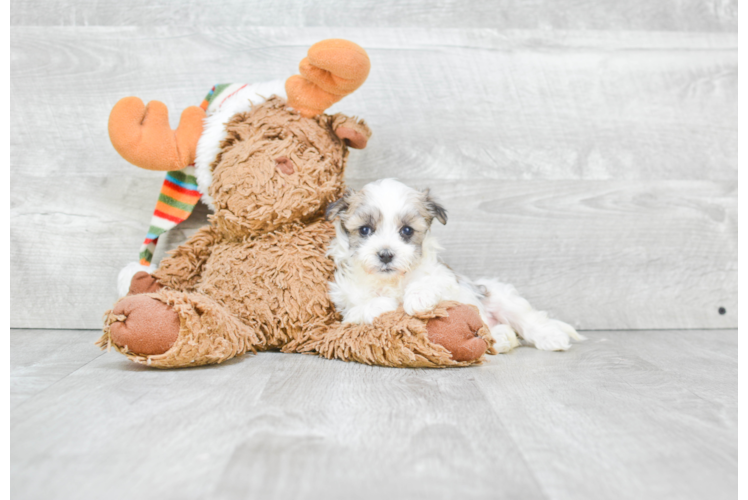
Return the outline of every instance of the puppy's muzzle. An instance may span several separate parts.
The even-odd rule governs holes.
[[[394,254],[389,250],[383,250],[379,252],[378,251],[377,255],[379,259],[383,264],[387,264],[391,262],[394,258]]]

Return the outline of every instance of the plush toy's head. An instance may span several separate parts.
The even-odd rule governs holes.
[[[123,99],[112,108],[109,119],[109,134],[113,145],[123,158],[141,168],[168,171],[147,236],[141,249],[141,265],[149,265],[160,234],[187,218],[200,197],[214,210],[213,220],[223,231],[241,236],[248,231],[269,231],[290,222],[305,221],[322,214],[325,205],[341,195],[342,175],[349,148],[364,148],[371,133],[363,122],[339,114],[331,116],[324,113],[327,108],[358,88],[368,76],[370,65],[367,53],[356,43],[332,38],[313,45],[299,65],[300,73],[283,82],[270,82],[250,85],[228,84],[214,87],[200,106],[184,109],[177,130],[170,129],[167,107],[155,100],[146,106],[136,96]]]
[[[343,173],[349,146],[364,147],[371,133],[364,122],[339,114],[332,116],[323,114],[308,118],[287,107],[286,101],[278,97],[273,97],[246,112],[235,114],[225,126],[227,135],[220,145],[219,152],[210,166],[212,179],[208,192],[212,199],[215,210],[213,221],[223,232],[239,236],[250,231],[269,231],[294,221],[305,222],[312,218],[321,216],[327,204],[339,197],[343,189]]]

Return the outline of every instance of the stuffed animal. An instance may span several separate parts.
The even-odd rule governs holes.
[[[123,158],[142,168],[168,171],[141,254],[141,263],[124,269],[120,281],[128,286],[124,296],[105,315],[104,333],[98,343],[102,348],[113,348],[136,362],[159,368],[194,366],[221,362],[250,351],[278,350],[289,353],[313,353],[327,358],[396,367],[429,367],[464,366],[479,363],[485,353],[493,353],[493,339],[473,306],[444,302],[428,313],[413,317],[400,310],[384,314],[369,325],[343,324],[328,297],[328,283],[333,279],[334,265],[325,254],[335,229],[324,217],[325,207],[344,193],[343,175],[350,148],[364,149],[371,133],[364,121],[341,114],[327,115],[323,110],[362,85],[371,67],[365,50],[346,40],[326,40],[313,45],[300,65],[300,73],[283,83],[215,86],[201,106],[185,109],[177,130],[170,130],[166,106],[155,101],[146,106],[136,97],[126,98],[117,103],[110,114],[109,131],[113,145]],[[159,235],[188,216],[200,196],[213,210],[209,223],[154,267],[149,265]]]

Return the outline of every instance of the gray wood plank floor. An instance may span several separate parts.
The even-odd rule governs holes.
[[[118,355],[102,353],[92,345],[99,331],[11,330],[11,497],[16,499],[163,498],[363,498],[714,499],[737,497],[737,330],[586,332],[588,339],[565,353],[548,353],[522,347],[476,368],[448,370],[396,370],[330,361],[309,356],[268,353],[245,357],[213,368],[159,371],[135,365]]]

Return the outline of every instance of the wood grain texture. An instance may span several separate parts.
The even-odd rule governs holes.
[[[407,182],[416,187],[429,187],[451,213],[448,225],[432,227],[444,249],[442,256],[454,269],[473,277],[495,277],[514,284],[531,303],[582,329],[608,329],[614,326],[625,329],[727,327],[737,326],[737,184],[730,181],[451,181],[418,179]],[[12,196],[11,261],[19,264],[11,268],[11,282],[16,284],[10,301],[14,326],[70,328],[81,324],[89,328],[99,328],[102,314],[116,300],[114,283],[121,267],[134,260],[161,183],[155,179],[120,176],[97,179],[85,185],[63,178],[57,181],[55,193],[44,189],[47,180],[25,176],[27,189]],[[207,211],[202,205],[192,218],[158,245],[156,259],[183,242],[206,221]],[[80,201],[63,213],[56,211],[70,198]],[[365,181],[351,182],[356,189]],[[29,286],[34,283],[45,283],[44,287]],[[726,314],[717,313],[724,306]]]
[[[25,401],[52,387],[58,382],[103,354],[86,348],[87,343],[94,342],[99,335],[98,331],[82,330],[17,330],[10,338],[10,369],[13,379],[10,392],[10,408],[13,409]]]
[[[711,328],[736,326],[737,204],[737,35],[729,33],[503,31],[475,29],[324,28],[32,27],[11,27],[11,326],[33,328],[95,328],[114,299],[114,281],[121,266],[135,259],[160,188],[161,175],[133,168],[116,155],[107,138],[106,123],[112,104],[125,95],[162,100],[171,108],[174,127],[180,110],[197,102],[217,82],[266,80],[291,75],[310,44],[333,35],[356,40],[369,51],[374,68],[365,86],[330,110],[363,116],[375,132],[368,148],[352,154],[346,180],[355,187],[371,179],[393,176],[436,189],[454,215],[449,226],[439,233],[453,267],[473,275],[494,274],[513,283],[534,303],[583,328]],[[159,249],[179,243],[204,220],[204,212],[163,241]],[[715,312],[720,305],[728,311],[723,317]]]
[[[443,259],[471,277],[492,276],[515,285],[532,304],[583,329],[610,329],[614,324],[627,329],[729,327],[737,326],[737,182],[657,181],[539,181],[487,182],[412,181],[414,185],[428,186],[452,212],[447,227],[434,227],[433,231],[445,248]]]
[[[106,123],[111,106],[127,94],[165,102],[172,111],[173,126],[182,108],[198,103],[214,84],[224,82],[263,81],[291,76],[311,43],[333,35],[356,40],[369,51],[373,69],[364,87],[330,109],[364,117],[375,132],[368,148],[359,154],[349,178],[396,176],[404,177],[480,179],[737,179],[737,36],[730,34],[500,32],[492,30],[302,29],[276,28],[230,29],[149,28],[54,28],[14,27],[11,33],[11,161],[14,172],[32,172],[36,175],[67,175],[127,171],[108,141]]]
[[[238,358],[218,367],[159,371],[135,365],[116,354],[99,355],[88,332],[46,332],[12,330],[11,394],[26,393],[29,377],[48,377],[48,363],[28,364],[38,357],[40,338],[47,352],[67,352],[70,359],[92,359],[44,391],[33,394],[10,411],[11,497],[17,499],[46,498],[221,498],[393,498],[664,499],[736,498],[737,491],[737,331],[589,332],[588,340],[561,354],[525,348],[490,358],[487,364],[473,368],[448,370],[397,370],[324,360],[309,356],[268,353]]]
[[[704,498],[736,498],[737,492],[737,399],[737,335],[732,332],[671,331],[667,332],[619,332],[591,334],[588,344],[580,345],[575,357],[554,358],[554,364],[530,355],[520,358],[500,357],[485,376],[476,377],[477,383],[530,463],[534,465],[538,481],[557,498],[641,498],[664,499]],[[716,385],[722,386],[720,395],[703,397]],[[694,345],[712,344],[715,348],[708,353]],[[715,385],[715,368],[720,374]]]
[[[657,0],[629,0],[625,2],[584,0],[539,1],[443,0],[437,3],[427,0],[367,0],[352,2],[337,0],[316,1],[282,0],[271,2],[239,0],[223,0],[219,5],[208,0],[175,1],[171,0],[117,2],[113,0],[11,0],[11,25],[89,26],[104,25],[142,25],[253,26],[400,27],[407,28],[427,26],[446,28],[609,30],[718,31],[733,31],[737,29],[737,0]]]
[[[735,195],[730,206],[732,216],[735,221],[735,228],[737,244],[737,258],[735,262],[735,269],[736,295],[738,304],[748,304],[748,176],[745,176],[736,182]],[[748,307],[741,307],[738,313],[738,319],[741,324],[748,324]],[[748,156],[742,156],[742,162],[748,169]]]

